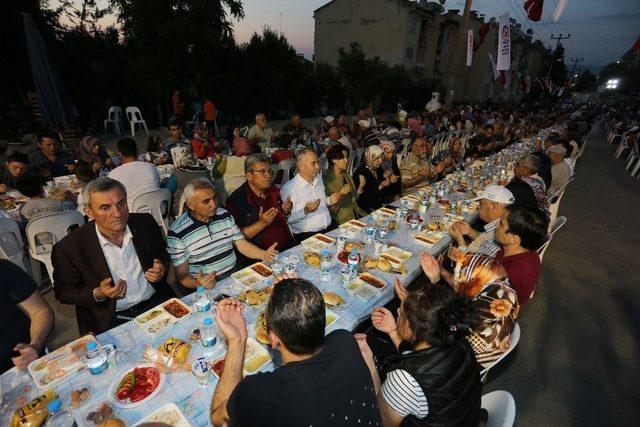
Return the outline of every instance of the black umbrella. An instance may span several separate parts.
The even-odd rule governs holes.
[[[23,14],[24,30],[31,68],[39,105],[46,126],[54,127],[61,131],[71,127],[74,121],[73,108],[70,99],[54,66],[46,46],[30,14]]]

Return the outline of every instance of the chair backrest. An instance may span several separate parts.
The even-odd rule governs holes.
[[[150,213],[163,230],[166,236],[169,229],[169,214],[171,203],[171,192],[167,189],[163,188],[140,194],[134,200],[132,204],[132,211],[136,213]]]
[[[354,150],[353,160],[350,163],[348,171],[350,175],[359,167],[362,162],[364,156],[365,148],[359,148],[356,150]]]
[[[320,170],[320,174],[322,174],[327,171],[328,167],[328,160],[326,156],[326,153],[323,153],[319,158],[318,163],[319,161]]]
[[[516,410],[516,406],[514,398],[508,391],[498,390],[489,393],[482,396],[481,405],[488,413],[488,419],[485,427],[512,427],[515,420]]]
[[[286,159],[281,161],[276,165],[272,166],[274,181],[273,185],[280,188],[289,180],[293,177],[296,165],[296,159]],[[276,178],[280,178],[277,183],[275,180]],[[277,173],[282,170],[282,174]]]
[[[551,227],[551,228],[550,232],[552,236],[561,228],[566,224],[567,220],[566,216],[561,216],[556,218]]]
[[[139,108],[134,106],[127,106],[125,110],[128,121],[133,122],[138,122],[143,120],[142,117],[141,112]]]
[[[8,260],[12,262],[28,272],[24,260],[24,246],[17,221],[10,218],[0,218],[0,258]]]
[[[121,107],[115,106],[111,106],[108,111],[108,120],[116,121],[117,122],[121,121],[122,111]]]
[[[29,246],[32,253],[38,255],[50,252],[53,245],[74,230],[85,223],[84,216],[76,210],[69,210],[55,213],[35,218],[28,223],[25,230]],[[44,236],[52,236],[52,239],[48,239],[46,244],[39,243],[36,239]]]
[[[495,366],[509,354],[517,345],[520,339],[521,331],[518,323],[516,323],[510,337],[510,341],[508,349],[503,353],[499,357],[499,358],[494,361],[486,367],[481,371],[481,376],[485,375],[489,370]]]

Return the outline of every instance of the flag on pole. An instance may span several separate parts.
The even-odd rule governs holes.
[[[539,22],[541,18],[543,10],[543,6],[544,0],[527,0],[524,5],[524,8],[526,12],[527,16],[530,20],[535,22]]]
[[[497,70],[509,70],[510,67],[511,44],[509,15],[508,12],[499,18],[498,37],[498,47]]]
[[[469,29],[467,32],[467,51],[466,66],[471,66],[472,64],[472,58],[474,49],[473,36],[473,29]]]

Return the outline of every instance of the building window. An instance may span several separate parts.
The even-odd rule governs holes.
[[[407,47],[409,48],[406,48],[405,56],[405,60],[409,61],[413,60],[413,53],[414,51],[412,47]]]
[[[424,46],[419,46],[417,52],[417,59],[416,57],[417,62],[422,63],[426,62],[425,61],[425,54],[426,50]]]
[[[411,33],[415,33],[417,29],[418,20],[417,17],[411,15],[410,20],[409,30]]]

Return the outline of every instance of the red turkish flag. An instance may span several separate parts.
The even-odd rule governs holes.
[[[542,14],[543,10],[543,6],[544,0],[526,0],[524,5],[524,9],[526,12],[529,19],[535,22],[540,21]]]

